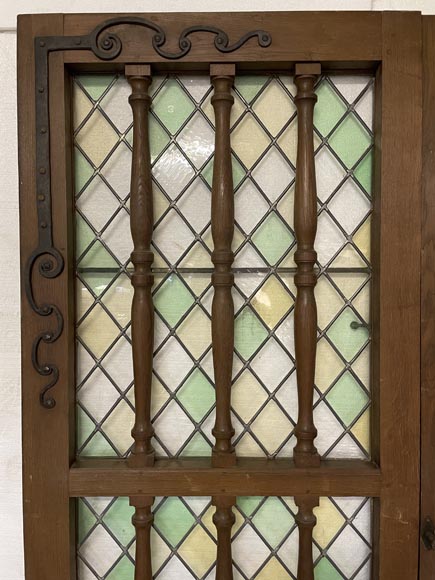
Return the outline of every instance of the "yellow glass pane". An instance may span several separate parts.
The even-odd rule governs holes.
[[[249,113],[234,130],[232,134],[232,139],[231,141],[233,150],[248,169],[252,167],[270,142],[269,138]]]

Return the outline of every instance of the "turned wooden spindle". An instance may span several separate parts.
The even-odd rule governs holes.
[[[295,519],[298,526],[299,536],[299,546],[298,567],[297,580],[314,580],[313,547],[312,548],[313,529],[316,524],[316,518],[312,510],[319,505],[319,498],[311,496],[294,497],[295,502],[299,509]]]
[[[133,467],[153,466],[154,462],[154,450],[151,441],[154,433],[150,417],[153,352],[154,322],[154,313],[152,297],[153,276],[151,272],[151,267],[154,257],[150,249],[153,225],[153,203],[148,118],[151,99],[147,92],[151,82],[151,71],[148,65],[127,65],[125,71],[132,90],[129,100],[133,113],[133,144],[130,203],[130,221],[133,246],[131,257],[134,268],[132,279],[134,290],[131,319],[135,402],[135,421],[132,431],[134,442],[132,453],[129,459],[129,465]]]
[[[154,517],[151,508],[155,498],[147,496],[130,497],[130,505],[135,507],[135,512],[132,518],[132,522],[135,528],[136,536],[135,574],[134,577],[135,580],[152,580],[151,536],[151,529]]]
[[[234,340],[234,307],[232,293],[234,278],[232,271],[233,253],[231,248],[234,229],[234,204],[230,136],[230,120],[231,110],[234,100],[231,91],[235,74],[235,65],[211,65],[210,71],[214,92],[211,100],[215,114],[215,148],[212,193],[211,225],[214,248],[212,255],[214,270],[212,277],[214,292],[212,307],[212,335],[216,398],[216,421],[212,432],[216,440],[212,454],[212,464],[216,467],[224,467],[234,465],[236,461],[235,451],[231,441],[234,431],[231,421],[231,387]]]
[[[227,496],[212,497],[212,504],[217,508],[212,518],[217,530],[217,553],[216,576],[216,580],[233,580],[232,554],[231,549],[231,534],[232,528],[235,522],[235,516],[231,508],[235,505],[236,497]]]
[[[314,106],[317,98],[314,92],[314,85],[321,71],[319,64],[297,64],[295,70],[295,81],[297,92],[295,99],[298,115],[298,141],[294,211],[294,224],[297,243],[295,258],[297,269],[294,280],[297,290],[294,318],[295,348],[299,412],[295,432],[297,443],[294,449],[295,466],[320,466],[320,458],[313,443],[317,433],[313,420],[313,399],[315,372],[317,333],[317,311],[314,290],[317,280],[314,268],[317,257],[314,247],[317,225],[317,204],[313,136],[313,118]]]

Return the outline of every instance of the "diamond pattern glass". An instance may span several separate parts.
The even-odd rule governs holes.
[[[297,134],[297,119],[292,78],[280,75],[236,77],[231,124],[232,159],[235,194],[234,270],[235,336],[232,407],[238,456],[291,456],[294,443],[293,431],[298,413],[293,334],[295,237],[293,227],[293,213]],[[214,417],[214,378],[211,349],[211,249],[210,210],[214,144],[214,118],[208,77],[170,75],[153,79],[150,131],[154,196],[154,301],[156,317],[152,412],[158,456],[210,455]],[[130,89],[124,77],[116,75],[79,75],[74,78],[77,310],[77,454],[83,456],[127,456],[132,443],[130,432],[134,415],[130,327],[131,286],[130,277],[129,187],[132,139],[132,120],[128,97]],[[314,417],[319,432],[316,444],[322,456],[333,458],[370,458],[370,230],[372,165],[373,79],[365,76],[322,76],[316,88],[318,100],[315,110],[315,147],[318,194],[317,272],[318,340]]]
[[[239,497],[233,511],[236,517],[232,532],[233,571],[235,580],[296,580],[298,556],[298,530],[294,520],[297,510],[292,497]],[[212,521],[214,510],[208,497],[167,497],[156,499],[153,506],[154,522],[151,537],[153,578],[157,580],[210,580],[215,578],[216,548],[216,529]],[[369,580],[372,548],[371,518],[372,504],[370,498],[320,498],[320,505],[314,511],[318,521],[313,534],[313,556],[316,580]],[[130,520],[133,512],[126,497],[116,498],[82,498],[78,500],[78,567],[80,580],[133,580],[135,551],[134,530]]]

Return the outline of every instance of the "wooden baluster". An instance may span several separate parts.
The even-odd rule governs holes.
[[[231,549],[231,535],[232,527],[235,522],[235,516],[232,510],[233,505],[235,505],[236,498],[229,496],[212,497],[212,504],[217,508],[212,518],[217,530],[217,553],[216,580],[233,580],[232,556]]]
[[[295,519],[298,526],[299,536],[299,546],[298,567],[297,580],[314,580],[313,547],[312,548],[313,529],[316,524],[316,518],[313,512],[313,508],[319,506],[319,498],[311,496],[300,496],[294,498],[295,502],[299,509]]]
[[[131,257],[134,268],[132,283],[134,290],[132,309],[132,341],[135,397],[135,422],[132,432],[134,443],[128,465],[134,467],[152,466],[154,462],[154,451],[151,441],[154,433],[150,418],[154,325],[154,313],[152,297],[153,276],[150,269],[154,258],[150,249],[153,225],[153,202],[149,137],[148,116],[151,100],[148,91],[151,80],[151,71],[149,65],[127,65],[125,71],[132,90],[129,100],[133,113],[133,144],[130,209],[131,215],[131,230],[133,242],[133,250]]]
[[[154,501],[154,497],[144,496],[130,498],[130,505],[135,507],[135,512],[132,518],[132,522],[135,528],[136,536],[135,575],[134,580],[152,580],[151,538],[150,537],[152,524],[154,517],[151,509]]]
[[[211,102],[214,108],[216,133],[212,193],[212,206],[211,219],[214,248],[212,255],[214,270],[212,277],[214,292],[212,308],[212,332],[213,354],[216,394],[216,419],[213,432],[216,441],[213,449],[212,464],[216,467],[224,467],[234,465],[236,461],[235,451],[231,441],[234,431],[231,422],[231,413],[230,409],[232,369],[234,342],[234,306],[232,296],[233,274],[231,270],[233,255],[231,248],[234,229],[234,204],[230,136],[230,121],[231,109],[234,101],[231,91],[235,75],[235,65],[211,65],[210,71],[214,92]]]
[[[294,212],[294,222],[297,245],[295,260],[297,267],[295,282],[297,290],[294,319],[296,365],[299,409],[298,420],[295,430],[297,441],[294,451],[295,466],[320,466],[320,458],[313,442],[317,434],[313,419],[313,399],[317,335],[317,313],[314,289],[317,280],[314,268],[317,257],[314,247],[317,225],[317,205],[313,135],[313,118],[314,106],[317,98],[314,92],[314,85],[320,72],[320,64],[296,64],[295,81],[297,92],[295,99],[298,113],[298,142]]]

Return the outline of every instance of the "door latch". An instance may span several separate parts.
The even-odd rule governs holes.
[[[421,537],[425,547],[428,550],[435,550],[435,529],[434,524],[431,518],[427,517],[424,521],[423,524]]]

